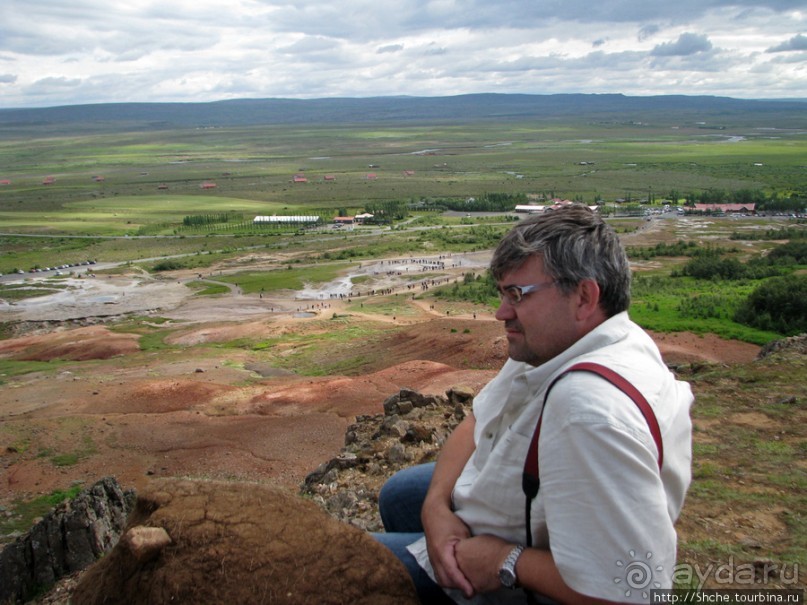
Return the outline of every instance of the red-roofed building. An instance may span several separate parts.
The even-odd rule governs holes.
[[[307,182],[307,178],[302,174],[295,174],[293,178],[293,182],[296,183],[305,183]]]
[[[200,185],[201,188],[206,190],[211,189],[217,188],[217,184],[213,182],[205,182]]]
[[[695,212],[705,212],[742,213],[755,213],[755,203],[751,203],[747,204],[695,204],[694,209]]]
[[[11,183],[11,181],[7,179],[2,179],[4,180],[0,180],[0,185],[10,185]]]
[[[377,174],[375,173],[369,173],[366,175],[366,179],[369,180],[376,180],[377,178]]]
[[[48,176],[43,179],[42,184],[45,185],[50,185],[54,183],[56,178],[52,176]]]

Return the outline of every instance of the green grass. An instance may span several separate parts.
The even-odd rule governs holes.
[[[364,312],[391,317],[402,317],[415,315],[418,311],[406,302],[409,297],[399,297],[394,299],[389,298],[375,299],[370,299],[362,301],[354,301],[345,308],[350,312]]]
[[[169,350],[175,347],[166,343],[166,337],[173,333],[169,330],[154,330],[143,334],[140,338],[138,342],[141,350],[145,352],[153,352]]]
[[[334,280],[350,265],[343,263],[323,263],[323,264],[300,266],[288,266],[284,268],[265,271],[245,271],[214,278],[235,285],[245,293],[250,294],[280,290],[302,290],[306,285],[324,283]]]
[[[81,486],[77,485],[63,490],[55,490],[49,494],[29,500],[18,500],[8,509],[4,515],[0,515],[0,542],[5,542],[4,538],[11,533],[28,531],[38,517],[42,517],[63,501],[71,499],[78,495],[82,490]]]
[[[0,381],[9,378],[35,372],[39,372],[56,373],[62,364],[58,361],[51,361],[47,362],[37,361],[19,361],[7,359],[0,359]]]
[[[683,537],[679,545],[679,562],[724,561],[729,553],[742,562],[765,558],[790,564],[807,565],[807,519],[804,514],[807,477],[800,462],[807,447],[807,433],[804,421],[806,383],[805,362],[802,355],[792,352],[785,357],[774,356],[739,366],[708,366],[682,377],[691,383],[695,396],[692,414],[695,430],[693,436],[693,478],[682,517],[684,521]],[[758,513],[787,529],[780,535],[775,528],[768,531],[754,531],[751,524]],[[734,538],[737,531],[749,533],[761,546],[742,543]],[[703,540],[699,534],[712,523],[719,529],[711,540]],[[700,529],[691,537],[687,537],[693,528]]]
[[[198,296],[216,296],[230,293],[230,288],[225,285],[208,283],[203,281],[194,281],[186,284],[189,288],[193,289]]]
[[[13,283],[9,284],[0,284],[0,297],[8,301],[16,301],[54,294],[64,289],[54,284],[53,286],[40,283]]]
[[[300,375],[313,376],[324,376],[332,374],[348,374],[356,372],[369,361],[364,355],[356,355],[351,352],[352,344],[357,341],[366,341],[377,337],[383,331],[362,321],[357,321],[349,316],[332,316],[311,322],[303,333],[286,335],[276,338],[242,338],[217,345],[220,349],[239,348],[262,353],[262,359],[279,368],[289,369]],[[278,347],[282,345],[282,352]]]

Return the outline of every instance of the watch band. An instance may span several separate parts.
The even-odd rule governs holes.
[[[503,586],[507,588],[515,588],[517,583],[517,578],[515,568],[518,559],[524,550],[524,546],[520,545],[516,545],[509,553],[505,559],[499,571],[499,579]]]

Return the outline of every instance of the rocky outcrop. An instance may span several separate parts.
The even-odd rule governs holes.
[[[762,347],[757,358],[762,359],[778,353],[788,353],[796,355],[803,355],[807,354],[807,333],[795,336],[771,341]]]
[[[359,416],[346,432],[345,444],[340,455],[324,463],[307,476],[301,488],[302,493],[311,496],[313,500],[333,517],[367,531],[381,531],[382,525],[378,513],[377,498],[381,485],[396,471],[415,464],[434,460],[448,435],[470,411],[475,392],[468,387],[454,387],[442,395],[424,395],[410,389],[404,389],[388,398],[383,404],[384,414]]]
[[[85,572],[73,594],[72,602],[87,605],[159,605],[175,603],[252,605],[259,602],[286,605],[303,603],[377,605],[416,605],[417,598],[407,571],[394,555],[365,532],[331,518],[310,501],[290,492],[259,484],[178,480],[157,480],[150,491],[139,496],[126,533],[112,552]]]
[[[106,553],[115,545],[126,523],[127,516],[134,506],[135,497],[133,492],[123,490],[114,478],[108,477],[99,481],[69,501],[64,502],[49,513],[26,534],[4,548],[0,554],[0,603],[25,601],[37,591],[49,586],[63,576],[82,570]]]

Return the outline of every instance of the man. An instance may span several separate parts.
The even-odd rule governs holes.
[[[504,237],[494,253],[490,266],[502,299],[495,317],[504,323],[510,357],[500,372],[475,398],[473,411],[448,438],[435,466],[412,467],[392,477],[380,494],[380,509],[387,533],[376,535],[407,565],[424,603],[453,602],[495,603],[526,602],[528,598],[557,603],[648,602],[651,589],[671,587],[676,555],[675,523],[691,476],[691,388],[671,375],[651,338],[628,318],[631,270],[614,231],[595,213],[582,206],[573,206],[523,220]],[[638,405],[608,380],[589,372],[565,370],[581,361],[597,363],[619,373],[645,397],[661,429],[661,452]],[[532,547],[526,548],[526,516],[521,474],[539,417],[543,418],[538,446],[540,490],[529,506]]]

